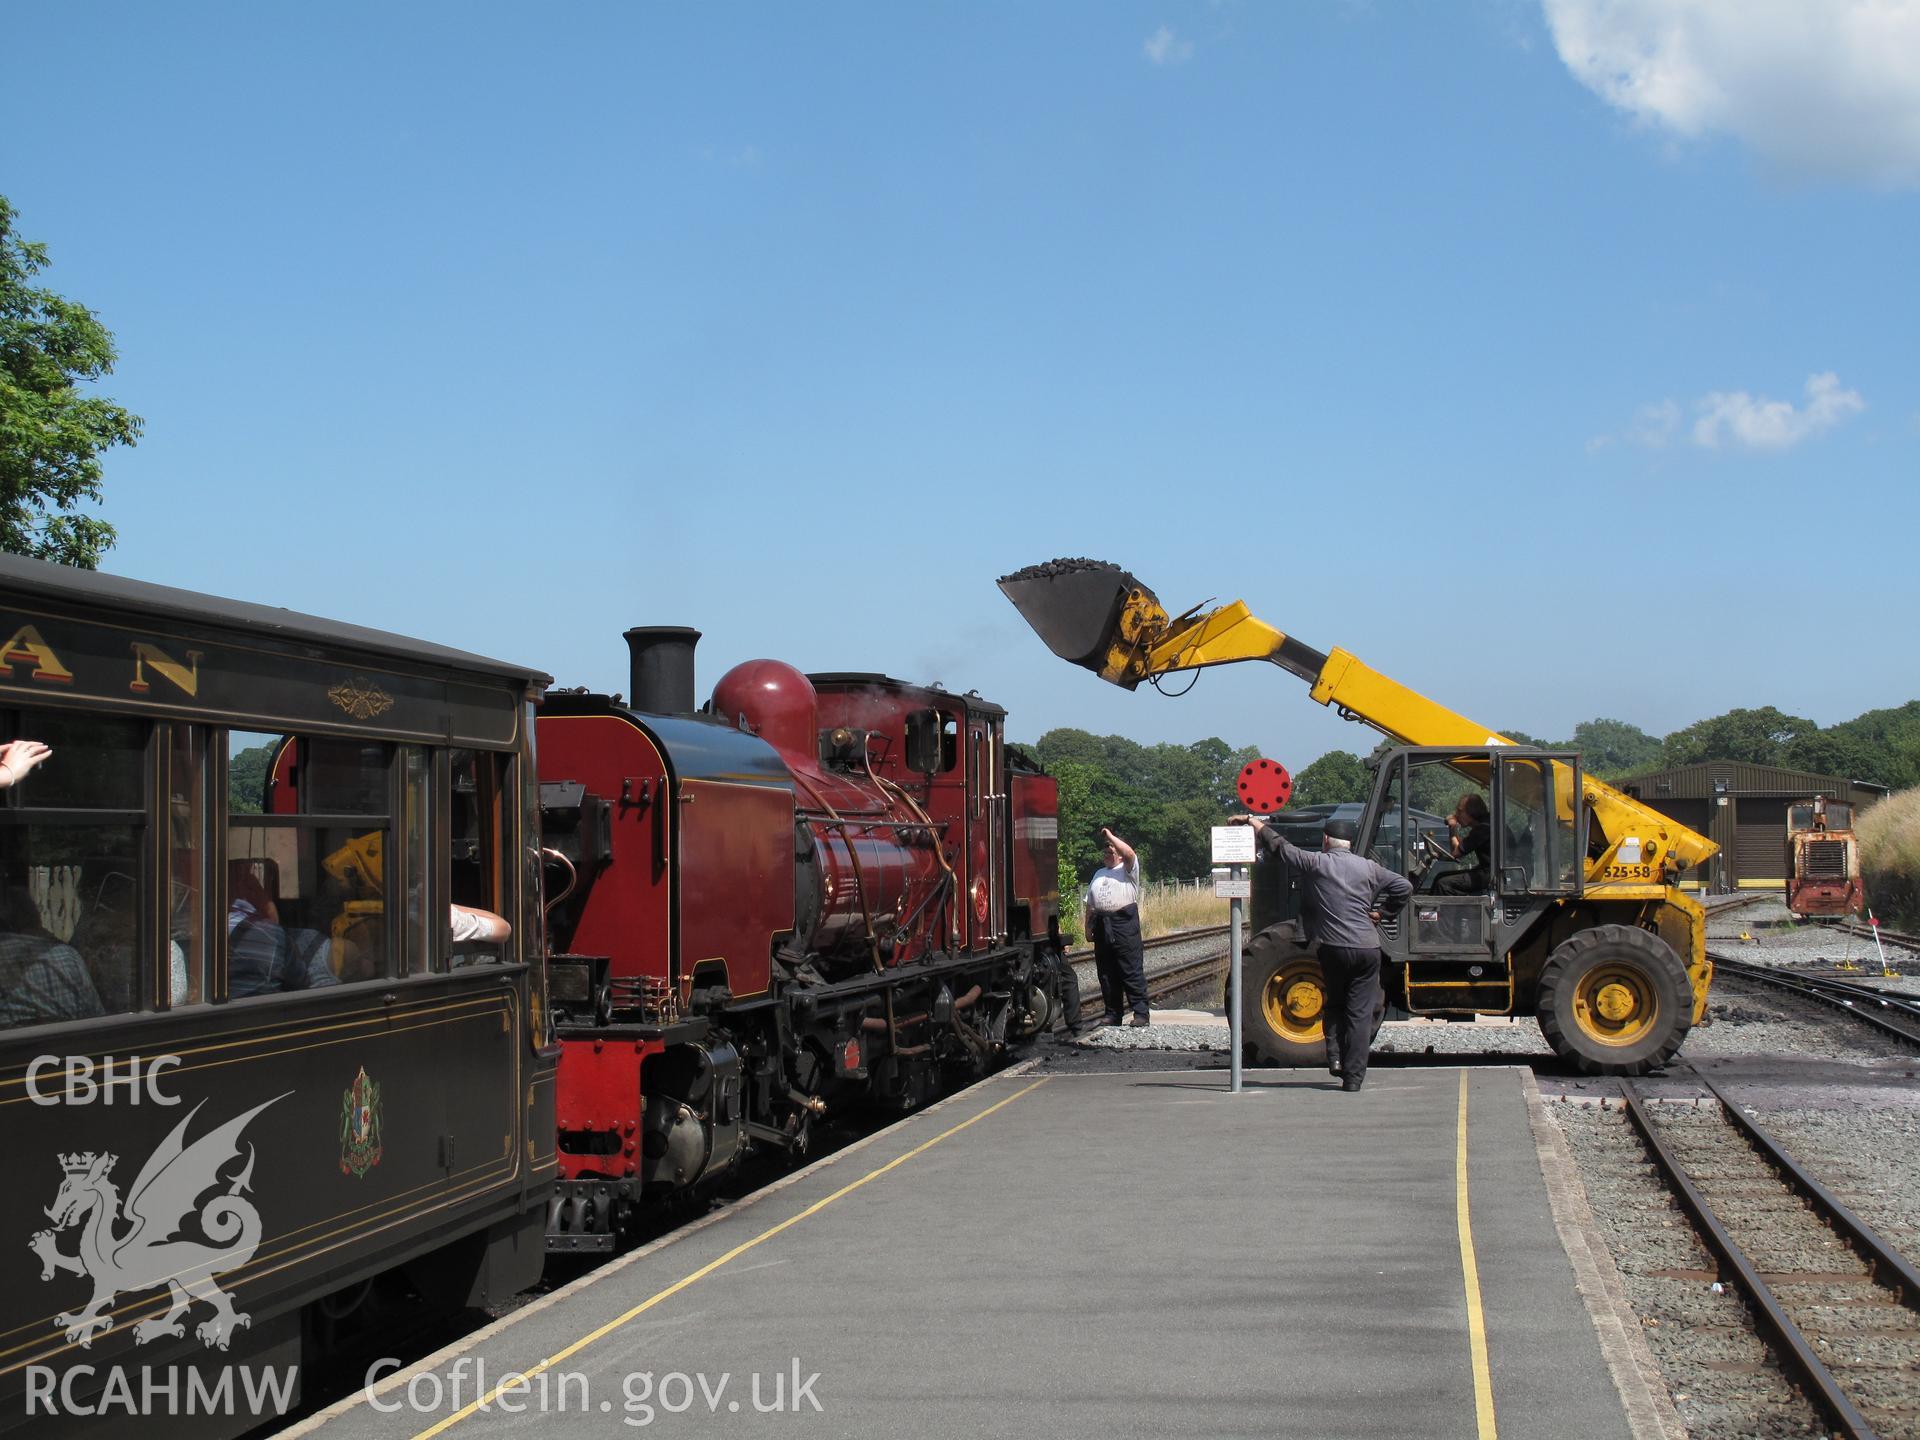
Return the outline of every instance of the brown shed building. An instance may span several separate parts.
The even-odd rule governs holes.
[[[1786,873],[1786,809],[1789,802],[1818,795],[1853,804],[1857,814],[1888,794],[1888,788],[1845,778],[1733,761],[1710,761],[1641,775],[1614,782],[1619,789],[1718,843],[1721,852],[1708,862],[1704,872],[1683,876],[1685,886],[1717,892],[1782,885]]]

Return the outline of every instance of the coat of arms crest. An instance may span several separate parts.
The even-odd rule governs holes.
[[[360,1178],[379,1163],[382,1156],[380,1088],[361,1066],[352,1084],[344,1094],[341,1118],[341,1172]]]

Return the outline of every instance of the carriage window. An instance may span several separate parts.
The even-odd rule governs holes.
[[[229,819],[226,880],[227,988],[231,997],[316,988],[384,977],[388,973],[389,931],[387,912],[391,748],[384,744],[233,732],[229,736]],[[249,800],[259,807],[250,813],[237,808]]]
[[[44,744],[49,753],[36,764],[26,758],[38,750],[8,751],[12,763],[0,768],[0,965],[0,1029],[125,1012],[140,1008],[141,862],[146,831],[146,758],[150,728],[143,722],[39,711],[0,714],[0,741]]]

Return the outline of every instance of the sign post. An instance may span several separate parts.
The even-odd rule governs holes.
[[[1255,857],[1255,833],[1250,826],[1212,826],[1212,862],[1229,866],[1227,876],[1215,876],[1215,896],[1230,899],[1229,942],[1229,971],[1227,993],[1230,1047],[1230,1094],[1243,1092],[1242,1065],[1242,935],[1243,907],[1251,892],[1251,880],[1248,871]]]

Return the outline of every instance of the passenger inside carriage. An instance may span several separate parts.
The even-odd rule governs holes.
[[[9,877],[0,896],[0,1028],[95,1017],[106,1013],[83,958],[72,946],[61,942],[46,930],[24,874]]]
[[[275,872],[271,862],[234,861],[229,864],[228,955],[228,994],[234,998],[335,985],[340,981],[331,968],[328,940],[316,932],[305,928],[289,929],[281,925],[278,904],[269,888]]]

